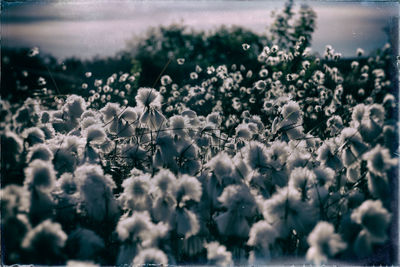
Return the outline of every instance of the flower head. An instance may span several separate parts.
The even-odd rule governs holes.
[[[78,188],[83,201],[83,206],[88,215],[95,221],[101,221],[112,216],[117,214],[118,210],[116,202],[113,195],[112,190],[116,187],[115,183],[109,175],[104,175],[102,168],[99,165],[85,164],[76,169],[74,175],[78,180]]]
[[[199,202],[202,194],[202,187],[199,181],[194,177],[187,175],[183,175],[178,179],[177,192],[176,190],[177,199],[182,202],[186,201],[191,200],[198,202]]]
[[[121,119],[122,119],[130,123],[132,123],[137,120],[138,115],[135,109],[131,107],[127,107],[123,112],[121,115]]]
[[[153,224],[149,215],[148,212],[135,212],[132,216],[125,218],[121,218],[117,225],[116,229],[118,236],[118,238],[122,241],[138,242],[142,242],[149,239],[150,235],[149,231],[150,231]]]
[[[30,148],[27,157],[27,162],[30,162],[36,159],[39,159],[45,161],[50,161],[53,159],[53,155],[52,151],[48,148],[48,145],[42,144],[37,144]]]
[[[389,169],[396,165],[397,161],[396,159],[392,159],[391,157],[388,149],[382,147],[379,144],[376,146],[371,150],[363,155],[363,159],[368,161],[367,162],[367,166],[369,170],[370,171],[377,175],[382,175],[384,176]]]
[[[31,146],[36,144],[43,143],[44,143],[45,138],[45,134],[44,133],[40,128],[36,127],[32,127],[25,130],[22,134],[25,138],[26,140]]]
[[[161,169],[157,174],[152,180],[153,185],[156,190],[158,190],[164,194],[168,193],[169,192],[175,192],[177,180],[175,176],[172,172],[167,169]]]
[[[103,115],[104,116],[104,120],[107,122],[115,118],[120,112],[120,105],[116,103],[107,103],[105,107],[103,107],[100,111]]]
[[[302,193],[302,197],[305,199],[308,190],[311,185],[315,179],[315,174],[307,168],[298,167],[294,169],[293,169],[290,175],[289,182],[289,186],[301,192]]]
[[[139,89],[135,98],[138,107],[147,107],[145,108],[154,107],[161,107],[162,96],[160,94],[156,89],[152,88],[139,88]]]
[[[232,256],[231,252],[227,251],[225,246],[221,245],[217,242],[212,242],[205,245],[207,249],[207,258],[209,262],[209,264],[219,266],[228,266],[232,264]]]
[[[386,241],[387,237],[386,231],[391,219],[391,215],[383,206],[381,200],[365,200],[363,204],[353,211],[351,215],[351,219],[356,223],[361,224],[371,238],[375,243],[382,243]]]
[[[187,123],[185,117],[184,117],[180,115],[174,115],[169,119],[170,121],[171,131],[175,134],[182,137],[186,136],[188,129]]]
[[[260,168],[264,168],[268,166],[267,164],[268,160],[268,154],[267,149],[264,144],[261,143],[256,141],[252,141],[248,143],[244,149],[245,155],[247,162],[251,168],[255,169]]]
[[[29,187],[34,187],[40,189],[44,191],[48,191],[52,190],[55,183],[56,178],[54,169],[52,164],[46,161],[38,159],[30,163],[28,167],[25,170],[25,184]]]
[[[42,253],[45,248],[47,254],[47,258],[56,257],[62,254],[61,250],[64,246],[67,239],[67,235],[65,233],[62,229],[60,224],[53,222],[49,220],[45,220],[34,228],[28,232],[25,238],[22,243],[22,247],[28,250],[32,255],[32,257],[37,258],[35,261],[43,262],[45,259],[35,255],[43,255]]]
[[[282,107],[282,113],[283,119],[287,121],[289,125],[290,124],[293,124],[301,122],[302,118],[302,113],[300,109],[300,107],[298,103],[293,101],[290,101]]]
[[[266,221],[271,222],[280,234],[280,236],[286,236],[291,229],[295,229],[298,233],[309,231],[311,226],[315,223],[316,217],[315,210],[310,207],[308,203],[301,200],[301,194],[296,190],[291,189],[291,187],[287,187],[276,190],[278,191],[273,194],[271,198],[267,199],[264,203],[263,210],[263,214]]]
[[[333,225],[327,222],[319,222],[314,228],[307,238],[308,243],[310,247],[307,252],[306,259],[312,261],[318,265],[322,262],[326,262],[328,258],[333,256],[348,246],[344,243],[339,235],[335,233]]]
[[[63,110],[67,110],[66,111],[71,119],[71,120],[75,120],[79,118],[86,109],[87,105],[84,99],[80,96],[75,95],[71,95],[66,99],[66,103],[64,105]]]
[[[95,144],[99,144],[104,142],[106,138],[106,134],[103,127],[101,125],[97,124],[93,124],[85,129],[85,133],[87,142],[88,144],[90,143]]]
[[[167,266],[168,264],[168,259],[165,253],[162,251],[158,249],[154,248],[150,248],[143,250],[134,258],[133,262],[133,266]]]
[[[207,162],[206,167],[210,168],[216,176],[220,179],[231,174],[232,170],[232,160],[226,152],[221,152],[218,154],[210,160]]]
[[[149,195],[151,185],[150,178],[150,174],[143,174],[143,175],[135,177],[134,176],[124,180],[122,184],[124,191],[121,195],[120,198],[123,203],[124,209],[141,210],[148,210],[151,206],[151,201]]]
[[[274,243],[275,240],[278,236],[276,229],[267,222],[265,221],[259,221],[253,225],[250,231],[249,238],[247,244],[254,247],[258,247],[267,248],[269,249],[269,245]]]
[[[330,168],[328,167],[324,167],[320,166],[318,167],[313,169],[314,174],[316,179],[316,182],[320,185],[329,185],[332,183],[335,176],[335,172]]]

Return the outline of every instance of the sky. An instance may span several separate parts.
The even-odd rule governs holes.
[[[142,36],[151,26],[168,25],[175,23],[182,23],[190,28],[201,30],[212,30],[223,24],[229,26],[235,25],[244,27],[260,34],[266,34],[268,25],[272,22],[270,14],[272,10],[279,10],[283,7],[284,1],[187,1],[180,0],[164,1],[144,1],[122,0],[118,1],[104,0],[59,0],[57,1],[40,1],[10,2],[2,1],[1,24],[1,45],[11,47],[31,47],[36,46],[40,48],[41,53],[50,54],[60,59],[73,56],[83,58],[90,58],[96,55],[103,56],[111,56],[125,48],[128,40],[132,40],[133,36]],[[399,16],[399,4],[394,2],[366,1],[359,2],[339,1],[306,1],[317,12],[317,28],[313,36],[312,50],[321,54],[327,44],[332,45],[336,52],[340,52],[345,56],[350,57],[354,55],[357,48],[361,46],[367,53],[382,46],[389,40],[383,29],[386,25],[394,25]],[[295,1],[296,9],[303,2]]]

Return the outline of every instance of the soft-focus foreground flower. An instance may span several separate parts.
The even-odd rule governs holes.
[[[307,252],[306,256],[307,260],[313,261],[317,265],[327,262],[328,258],[332,257],[342,250],[343,250],[348,246],[344,243],[339,235],[335,233],[333,225],[327,222],[319,222],[308,236],[307,240],[310,247]]]

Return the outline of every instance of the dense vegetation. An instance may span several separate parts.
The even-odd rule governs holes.
[[[290,2],[277,16],[268,36],[263,37],[239,28],[222,28],[210,35],[190,31],[178,25],[152,30],[145,38],[136,41],[131,50],[120,53],[117,57],[86,62],[70,59],[60,64],[52,57],[41,57],[38,50],[2,50],[1,151],[1,225],[3,263],[85,266],[135,264],[211,264],[215,265],[260,264],[288,259],[292,262],[310,262],[317,264],[333,261],[363,264],[395,264],[397,259],[398,168],[397,78],[394,74],[395,55],[389,44],[368,56],[359,48],[352,59],[344,59],[328,45],[322,58],[308,52],[315,25],[315,13],[305,6],[296,12]]]

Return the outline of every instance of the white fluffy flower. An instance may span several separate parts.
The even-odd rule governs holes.
[[[324,185],[328,185],[328,186],[332,184],[335,176],[335,172],[331,169],[332,168],[319,166],[319,167],[313,169],[313,170],[317,183],[322,186]]]
[[[313,261],[315,265],[319,265],[323,262],[326,262],[328,258],[333,256],[348,246],[344,243],[339,235],[335,233],[333,225],[327,222],[319,222],[314,228],[312,232],[308,236],[307,240],[310,247],[307,252],[306,256],[307,260]]]
[[[311,155],[308,151],[304,150],[297,149],[293,151],[292,151],[288,157],[286,161],[287,169],[290,170],[291,170],[297,167],[306,167],[312,165],[309,163],[313,160],[311,160]]]
[[[237,126],[235,130],[237,139],[238,138],[242,138],[248,140],[250,140],[252,138],[253,134],[251,130],[249,128],[248,124],[244,123],[242,123]]]
[[[87,143],[98,144],[102,143],[104,142],[106,138],[106,134],[103,127],[101,125],[97,124],[93,124],[85,129],[85,134],[87,142]]]
[[[100,117],[100,113],[94,110],[87,110],[83,112],[80,118],[82,119],[80,120],[84,120],[86,118],[96,118],[96,119]]]
[[[172,80],[169,75],[163,75],[160,80],[161,80],[161,84],[164,86],[169,84],[172,83]]]
[[[193,201],[199,202],[201,198],[202,192],[202,187],[200,182],[194,177],[187,175],[182,175],[178,180],[176,195],[178,197],[176,197],[179,202],[184,202],[190,200],[195,200]]]
[[[168,227],[164,224],[160,223],[156,225],[152,223],[149,215],[147,211],[145,212],[135,212],[129,217],[124,216],[118,223],[116,230],[118,237],[123,243],[120,249],[117,259],[117,265],[127,264],[132,261],[132,260],[137,253],[140,248],[146,248],[152,246],[157,246],[159,242],[158,240],[166,235],[168,231]]]
[[[137,113],[135,109],[131,107],[127,107],[123,113],[121,114],[121,118],[125,120],[130,123],[132,123],[136,121],[138,116],[137,117]]]
[[[65,172],[74,172],[76,165],[77,164],[82,151],[82,146],[84,146],[84,139],[76,136],[62,136],[61,140],[56,140],[51,146],[54,156],[54,160],[53,160],[55,171],[56,169],[59,175]]]
[[[308,190],[312,183],[315,179],[315,174],[307,168],[304,168],[298,167],[294,169],[293,169],[290,175],[289,182],[289,186],[301,192],[303,197],[305,197]]]
[[[245,155],[247,162],[252,169],[256,169],[261,168],[259,169],[265,168],[267,167],[268,157],[267,149],[264,144],[261,143],[256,141],[252,141],[248,143],[244,149]]]
[[[300,109],[300,107],[298,103],[293,101],[290,101],[282,107],[282,111],[281,113],[283,117],[284,123],[281,125],[282,127],[299,123],[301,123],[302,119],[302,113]]]
[[[47,123],[49,122],[51,117],[49,112],[48,111],[45,111],[41,112],[41,123]]]
[[[301,140],[305,141],[304,139],[309,140],[307,139],[306,139],[303,126],[297,125],[292,125],[294,126],[290,126],[283,128],[284,132],[290,140]],[[308,141],[307,141],[306,144],[310,142]]]
[[[281,168],[286,162],[291,150],[286,142],[275,140],[267,149],[268,159],[268,163],[273,167],[277,169]]]
[[[345,148],[342,152],[342,161],[344,166],[349,168],[350,167],[355,163],[356,163],[358,159],[356,155],[354,153],[350,148]]]
[[[103,114],[104,122],[110,124],[108,125],[108,129],[111,133],[115,134],[118,133],[118,125],[119,125],[118,121],[118,116],[120,113],[120,105],[116,103],[107,103],[106,106],[101,109],[100,112]]]
[[[391,215],[383,206],[381,200],[365,200],[362,205],[353,211],[351,215],[351,219],[356,223],[361,224],[371,238],[373,242],[378,243],[382,243],[386,241],[387,237],[386,231],[389,225],[391,219]]]
[[[165,123],[166,119],[158,107],[153,107],[149,108],[146,108],[143,113],[142,113],[140,118],[140,122],[146,125],[151,129],[156,131],[160,130],[164,123]]]
[[[318,148],[317,153],[317,159],[327,166],[335,170],[341,169],[343,165],[338,155],[337,151],[338,147],[336,143],[331,140],[327,140]]]
[[[175,176],[170,170],[166,169],[161,169],[153,179],[151,180],[155,189],[158,190],[164,194],[169,193],[174,193],[176,190],[176,186],[177,180]]]
[[[145,174],[135,177],[131,177],[123,181],[122,186],[124,188],[124,192],[121,194],[120,199],[123,204],[123,207],[126,209],[139,210],[137,211],[149,210],[151,206],[151,200],[149,195],[151,186],[150,178],[150,174]]]
[[[290,230],[295,229],[299,233],[307,233],[314,224],[317,217],[316,211],[306,202],[301,201],[301,196],[299,192],[288,187],[287,187],[276,190],[278,191],[269,199],[264,202],[263,211],[264,218],[274,226],[280,234],[280,236],[286,236]]]
[[[329,118],[327,122],[327,126],[332,135],[337,135],[341,131],[343,127],[343,123],[342,118],[336,115],[335,115],[330,118]]]
[[[359,126],[359,130],[361,135],[366,142],[373,143],[378,137],[381,134],[382,130],[381,126],[376,123],[376,121],[370,118],[366,118],[368,119],[364,119]]]
[[[89,217],[96,221],[101,221],[107,218],[109,219],[118,213],[117,203],[113,195],[113,190],[116,186],[114,182],[109,175],[104,175],[102,168],[98,165],[85,164],[77,168],[74,175],[78,180],[79,191],[83,201],[83,207]]]
[[[149,212],[135,212],[129,217],[125,218],[121,218],[117,225],[116,229],[118,236],[121,241],[140,242],[147,241],[151,238],[150,231],[153,224],[148,213]]]
[[[214,112],[210,113],[206,118],[206,121],[211,123],[217,126],[221,125],[222,121],[222,118],[220,113],[218,112]]]
[[[53,217],[54,209],[55,204],[53,194],[52,196],[53,191],[38,190],[34,186],[30,191],[29,213],[29,217],[32,224],[37,224],[45,219]]]
[[[361,136],[357,129],[349,127],[348,128],[344,128],[341,133],[340,138],[342,145],[346,146],[349,145],[352,153],[357,157],[361,155],[367,151],[368,147],[363,141]]]
[[[361,122],[365,116],[367,111],[367,108],[364,103],[363,105],[362,103],[357,105],[353,108],[352,117],[353,122],[356,122],[354,126],[357,127]]]
[[[382,125],[384,121],[385,117],[385,111],[384,107],[381,104],[375,103],[369,107],[369,118],[380,125]]]
[[[80,96],[75,95],[71,95],[66,99],[66,103],[64,105],[63,110],[66,110],[71,120],[75,120],[79,118],[86,109],[87,106],[85,100]]]
[[[250,231],[250,227],[248,223],[246,218],[249,218],[255,215],[256,209],[256,205],[255,200],[247,186],[243,185],[231,185],[226,187],[221,195],[218,199],[221,202],[222,206],[227,208],[227,211],[222,213],[215,217],[215,220],[217,224],[218,230],[222,235],[231,236],[247,237]]]
[[[221,195],[218,199],[221,203],[223,207],[225,207],[229,210],[234,210],[247,217],[249,217],[253,215],[255,211],[255,200],[253,196],[247,186],[243,185],[231,185],[226,187]]]
[[[67,236],[62,229],[60,224],[51,222],[50,220],[46,220],[39,224],[34,228],[28,232],[22,243],[22,247],[26,249],[31,252],[34,257],[38,257],[43,255],[43,249],[46,249],[46,257],[61,255],[61,250],[64,246],[67,239]]]
[[[221,266],[229,266],[233,264],[232,260],[232,256],[231,252],[227,251],[225,246],[221,245],[217,242],[212,242],[205,245],[205,246],[207,250],[207,256],[208,262],[210,265]]]
[[[45,161],[51,161],[53,158],[53,154],[51,150],[49,149],[48,145],[42,144],[37,144],[35,145],[29,149],[29,151],[27,155],[27,162],[30,162],[34,160],[39,159]]]
[[[226,152],[221,152],[215,156],[207,162],[206,167],[211,169],[213,172],[220,180],[224,177],[230,175],[232,171],[232,167],[233,163],[232,160]]]
[[[11,184],[6,186],[0,190],[0,194],[1,196],[0,201],[2,220],[5,220],[10,217],[15,217],[18,213],[27,211],[29,207],[29,194],[26,188],[18,185]]]
[[[133,266],[167,266],[168,264],[168,259],[165,253],[162,251],[158,249],[154,248],[149,248],[139,252],[139,254],[134,258],[133,262]]]
[[[232,158],[233,166],[233,170],[231,176],[234,181],[237,181],[245,179],[248,175],[250,171],[249,167],[245,160],[240,153],[238,153]]]
[[[269,252],[269,245],[273,244],[278,236],[278,234],[276,230],[269,223],[265,221],[259,221],[253,225],[250,231],[249,238],[248,242],[247,243],[248,245],[253,247],[260,248],[266,252]]]
[[[145,108],[154,107],[161,107],[162,97],[160,94],[156,89],[152,88],[139,88],[136,96],[135,99],[138,107],[147,107]]]
[[[188,128],[187,123],[185,117],[178,115],[174,115],[169,119],[170,123],[171,130],[174,134],[182,137],[186,136],[186,135],[188,131],[187,126]]]
[[[389,93],[387,94],[386,94],[382,102],[385,108],[394,108],[396,105],[397,101],[394,95],[393,95]]]
[[[354,242],[354,246],[353,244],[355,254],[359,257],[366,257],[372,255],[373,251],[373,245],[374,243],[371,238],[371,235],[364,229],[365,230],[361,230],[356,239]]]
[[[25,185],[29,188],[34,187],[43,191],[51,191],[55,183],[56,178],[54,169],[52,164],[46,161],[38,159],[30,163],[28,167],[25,170]]]
[[[44,143],[45,137],[44,133],[43,132],[40,128],[36,127],[32,127],[25,130],[22,134],[27,142],[32,146],[33,145],[41,143]]]
[[[382,175],[384,176],[388,170],[397,164],[397,160],[390,157],[390,154],[388,149],[384,148],[380,145],[377,145],[371,150],[367,153],[363,155],[363,159],[368,161],[367,162],[367,166],[369,170],[370,171],[377,175]]]
[[[106,106],[101,109],[100,112],[103,113],[104,119],[107,122],[113,119],[118,115],[119,115],[120,111],[120,105],[116,103],[107,103]]]
[[[168,166],[171,164],[176,164],[174,157],[177,156],[178,150],[177,152],[177,148],[175,145],[173,137],[168,133],[164,132],[165,133],[161,133],[157,136],[156,143],[160,151],[160,155],[164,163]]]

